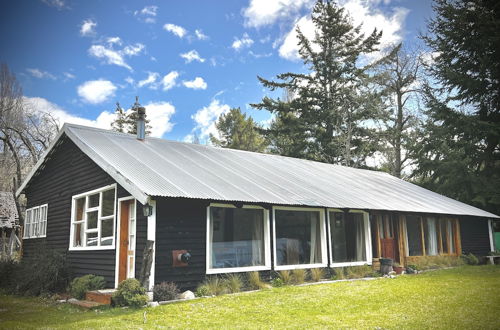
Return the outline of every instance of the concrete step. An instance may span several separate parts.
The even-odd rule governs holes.
[[[110,305],[111,304],[111,300],[113,293],[117,290],[113,289],[105,289],[107,290],[102,290],[90,291],[86,293],[86,295],[85,299],[88,301],[95,302],[106,305]]]
[[[70,299],[69,298],[68,303],[87,309],[90,309],[101,306],[103,306],[106,304],[99,303],[94,301],[82,300]]]

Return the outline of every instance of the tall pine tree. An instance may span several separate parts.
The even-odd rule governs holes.
[[[288,100],[274,99],[265,96],[261,102],[252,106],[258,109],[265,109],[275,114],[277,118],[267,133],[270,138],[277,137],[281,140],[275,142],[271,141],[272,145],[279,145],[288,140],[292,145],[287,150],[291,155],[331,163],[340,163],[351,166],[363,166],[366,157],[374,151],[374,137],[368,121],[375,119],[379,116],[379,103],[378,98],[369,87],[368,66],[359,65],[365,55],[375,51],[382,34],[375,29],[370,35],[366,36],[361,32],[361,26],[355,26],[345,10],[332,1],[320,1],[314,5],[311,19],[315,27],[315,36],[310,40],[297,28],[299,55],[309,73],[284,73],[277,76],[278,82],[258,77],[263,86],[272,90],[285,89],[292,95]],[[287,121],[294,124],[287,127],[283,123]]]
[[[500,5],[499,1],[477,0],[464,1],[452,0],[436,0],[433,5],[437,16],[429,22],[429,33],[422,38],[435,54],[434,61],[428,69],[436,81],[433,87],[426,85],[425,92],[428,119],[424,124],[419,141],[412,150],[417,166],[413,175],[425,186],[446,195],[491,211],[500,215],[500,134]]]
[[[252,117],[246,117],[246,115],[241,112],[240,108],[232,108],[229,112],[220,116],[215,124],[219,134],[219,138],[210,133],[210,140],[214,145],[229,148],[251,151],[262,152],[266,149],[267,145],[266,141],[259,131],[259,127],[254,121]]]

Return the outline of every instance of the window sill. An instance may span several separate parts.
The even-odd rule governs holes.
[[[331,268],[340,267],[360,266],[367,265],[372,265],[372,262],[370,261],[358,261],[356,262],[347,262],[331,263],[330,266]]]
[[[271,270],[271,267],[267,266],[252,266],[248,267],[244,267],[224,268],[208,269],[206,270],[206,274],[215,274],[228,273],[245,272],[258,271],[262,271]]]
[[[33,239],[46,238],[46,234],[45,236],[28,237],[23,237],[23,240],[29,239]]]
[[[319,268],[326,268],[328,264],[324,263],[321,264],[306,264],[286,265],[279,265],[281,266],[275,265],[274,269],[277,270],[287,270],[300,269]]]
[[[114,250],[115,248],[115,246],[113,245],[111,246],[106,246],[88,247],[71,247],[70,246],[69,251],[87,251],[106,250]]]

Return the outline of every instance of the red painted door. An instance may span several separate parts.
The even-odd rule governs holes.
[[[395,232],[394,219],[388,215],[384,215],[380,220],[380,225],[379,229],[380,233],[381,253],[381,257],[385,258],[389,258],[395,260],[396,258],[396,245]]]

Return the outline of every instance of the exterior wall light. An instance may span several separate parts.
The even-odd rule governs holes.
[[[153,213],[153,207],[151,205],[147,204],[143,206],[143,215],[146,217],[151,216]]]

